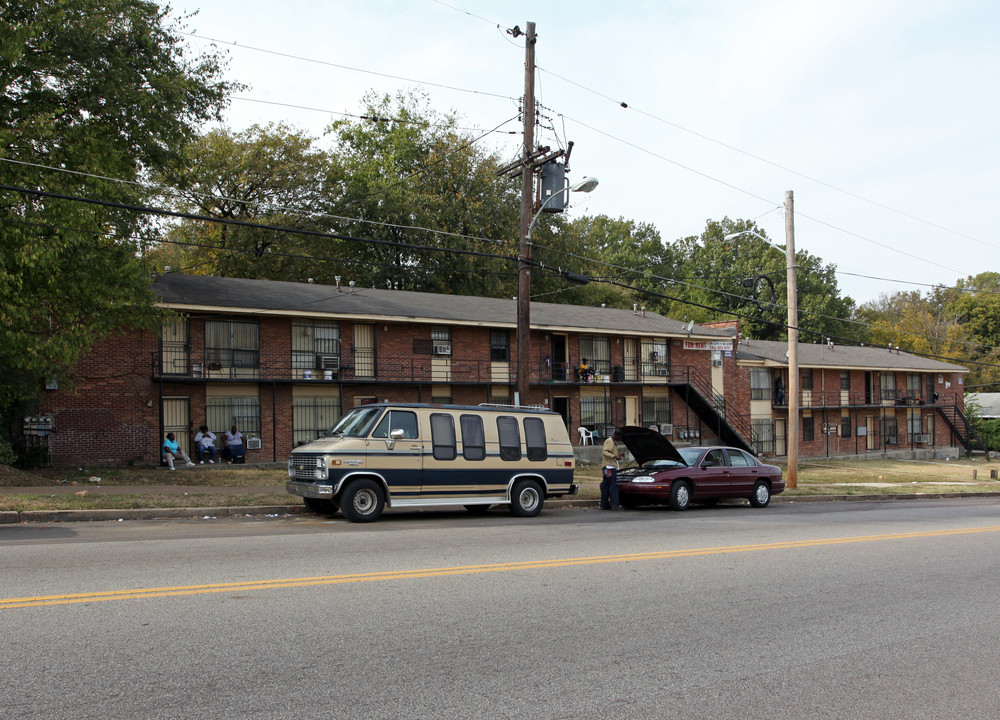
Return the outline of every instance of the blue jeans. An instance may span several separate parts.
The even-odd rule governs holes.
[[[205,447],[200,444],[196,447],[199,461],[210,460],[214,460],[216,456],[216,449],[214,445],[212,446]]]
[[[604,467],[603,470],[602,480],[600,485],[601,499],[600,503],[602,508],[615,507],[620,506],[617,477],[617,469],[613,467]]]

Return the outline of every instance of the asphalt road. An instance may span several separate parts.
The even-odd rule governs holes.
[[[613,513],[592,509],[548,511],[528,521],[498,510],[480,518],[460,512],[390,513],[373,526],[312,518],[0,526],[0,657],[3,718],[769,718],[964,718],[1000,718],[1000,610],[996,591],[1000,568],[1000,499],[784,504],[757,511],[745,506]]]

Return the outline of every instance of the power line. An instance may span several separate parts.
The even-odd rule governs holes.
[[[1000,250],[999,246],[908,213],[834,185],[798,171],[681,125],[639,108],[626,102],[615,99],[601,92],[539,66],[538,71],[547,73],[558,79],[612,102],[624,109],[629,109],[654,120],[755,160],[848,196],[934,228]]]
[[[496,93],[459,87],[430,81],[420,80],[365,69],[306,57],[302,56],[205,36],[195,33],[181,33],[191,37],[211,42],[294,60],[336,68],[420,85],[433,87],[487,97],[491,97],[516,102],[517,98]]]

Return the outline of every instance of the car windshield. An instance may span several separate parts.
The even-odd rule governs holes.
[[[382,407],[368,407],[366,408],[355,408],[344,415],[332,429],[329,434],[335,437],[362,437],[366,436],[371,427],[382,411]]]
[[[703,452],[703,449],[699,447],[689,447],[687,448],[681,448],[678,450],[687,465],[692,467],[696,465]]]

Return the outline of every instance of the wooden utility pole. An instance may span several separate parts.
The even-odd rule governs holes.
[[[522,189],[519,238],[519,266],[517,304],[517,393],[516,404],[527,405],[529,400],[530,376],[530,302],[531,284],[530,263],[532,251],[529,235],[534,203],[534,175],[532,161],[534,149],[534,125],[535,111],[534,104],[535,50],[536,39],[534,22],[526,22],[525,63],[523,113],[523,146]]]
[[[800,379],[798,359],[798,326],[797,281],[794,236],[793,191],[786,191],[784,207],[785,211],[787,300],[789,393],[787,441],[787,467],[786,488],[797,488],[798,455],[799,451],[800,401]]]

